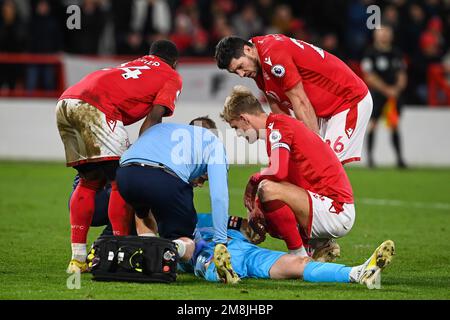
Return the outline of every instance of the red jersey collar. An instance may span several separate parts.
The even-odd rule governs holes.
[[[168,63],[161,58],[155,55],[145,55],[140,58],[146,61],[150,61],[153,60],[153,61],[157,61],[166,65],[171,69],[174,69]]]
[[[274,121],[274,115],[273,113],[269,113],[267,118],[266,121],[266,129],[270,129],[269,128],[270,123]]]

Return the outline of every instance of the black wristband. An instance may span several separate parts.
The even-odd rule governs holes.
[[[229,216],[228,223],[228,229],[239,230],[240,230],[242,223],[243,218],[235,216]]]

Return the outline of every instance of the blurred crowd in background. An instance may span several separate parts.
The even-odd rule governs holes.
[[[426,96],[420,92],[426,83],[427,66],[433,63],[443,63],[450,76],[450,0],[387,0],[383,1],[361,0],[313,0],[291,1],[263,0],[243,1],[223,0],[24,0],[0,0],[0,53],[68,53],[92,55],[124,55],[137,56],[146,54],[151,43],[157,39],[168,38],[176,43],[182,56],[197,57],[213,57],[215,44],[224,36],[237,35],[244,38],[271,33],[282,33],[317,45],[346,61],[357,64],[372,41],[372,30],[367,29],[366,22],[369,15],[366,10],[369,5],[376,4],[381,8],[381,20],[394,28],[395,44],[403,53],[408,66],[409,94],[405,102],[409,104],[426,104]],[[0,86],[14,87],[21,76],[19,66],[0,64]],[[81,30],[69,30],[66,26],[68,15],[66,7],[75,4],[81,8]],[[28,69],[25,82],[27,88],[37,87],[38,65],[34,71]],[[50,76],[42,81],[44,89],[54,88],[55,84],[50,72],[41,71]]]

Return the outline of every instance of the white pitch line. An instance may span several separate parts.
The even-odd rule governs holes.
[[[450,211],[450,203],[434,202],[426,202],[410,201],[412,202],[402,200],[392,199],[386,199],[364,198],[355,198],[356,205],[361,204],[379,206],[387,206],[404,207],[424,209],[428,209],[443,210]],[[243,196],[245,190],[238,188],[229,188],[229,194],[234,195]]]
[[[414,208],[427,209],[446,210],[450,211],[450,203],[430,202],[419,202],[415,201],[411,202],[407,201],[391,199],[379,199],[363,198],[359,198],[355,201],[357,205],[359,203],[368,205],[387,206],[405,207]]]

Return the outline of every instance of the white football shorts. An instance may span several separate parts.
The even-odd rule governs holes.
[[[347,203],[343,204],[343,211],[336,213],[336,210],[333,205],[333,200],[307,190],[310,199],[311,211],[309,230],[306,230],[306,236],[310,239],[326,239],[339,238],[345,236],[352,228],[355,221],[355,209],[354,204],[349,204]]]
[[[366,96],[354,107],[343,111],[329,118],[330,119],[319,118],[319,131],[320,135],[330,146],[335,153],[342,164],[348,163],[354,161],[360,161],[364,139],[364,137],[373,107],[373,102],[369,91]]]
[[[127,131],[121,121],[108,119],[105,114],[93,106],[79,99],[64,99],[57,102],[56,111],[57,126],[64,146],[67,166],[76,166],[84,163],[113,160],[119,160],[121,156],[128,148],[130,144]]]

